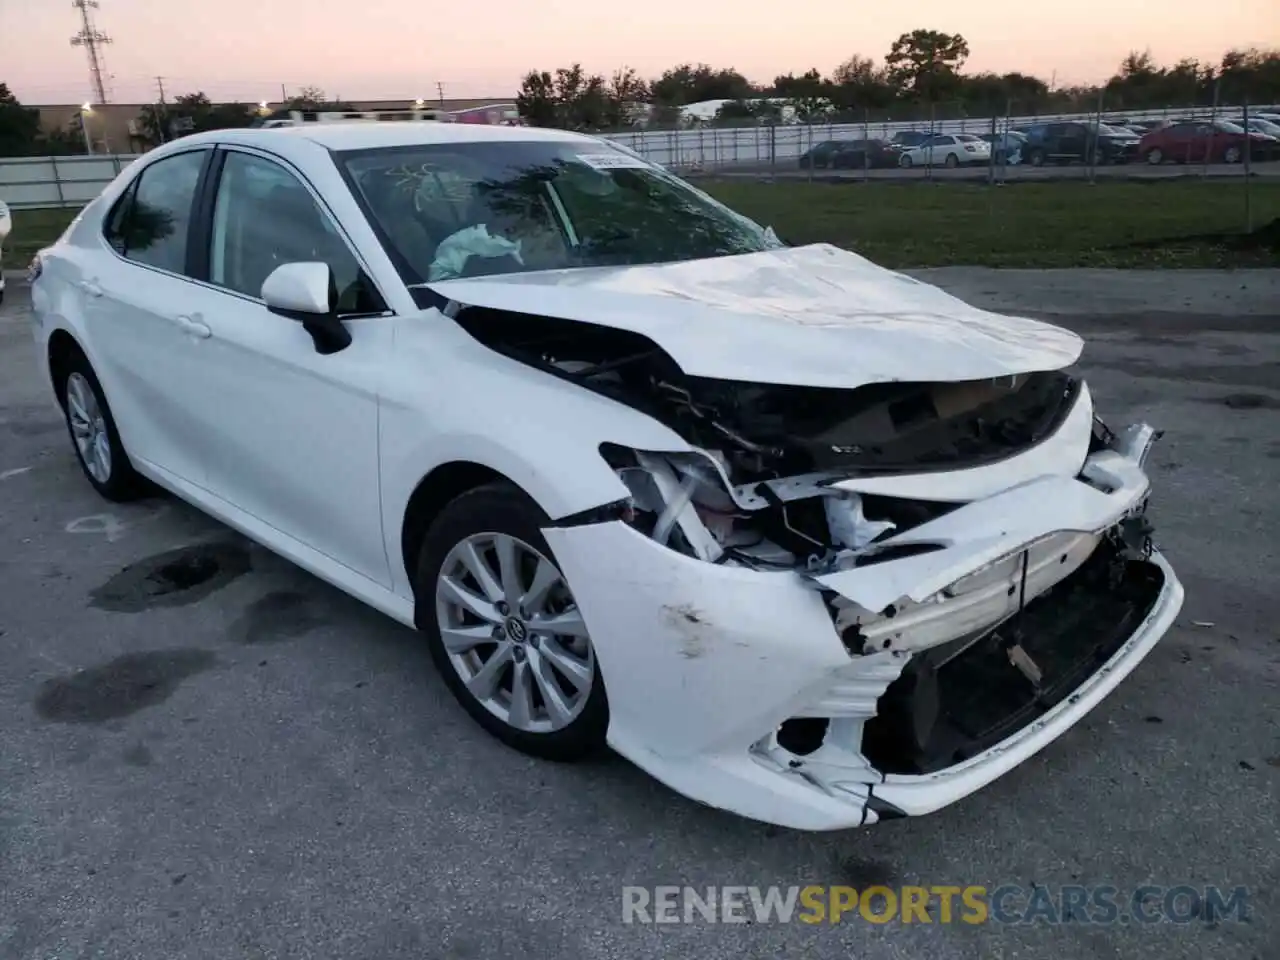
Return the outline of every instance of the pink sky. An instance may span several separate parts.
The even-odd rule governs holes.
[[[165,5],[152,0],[102,0],[97,25],[116,40],[106,51],[112,101],[142,102],[155,98],[155,75],[163,75],[169,96],[200,89],[215,99],[279,99],[281,90],[313,85],[348,99],[435,97],[440,82],[447,97],[511,97],[528,69],[550,69],[579,60],[588,70],[607,73],[626,63],[648,77],[682,61],[736,67],[754,81],[815,66],[825,73],[854,53],[880,60],[895,37],[916,27],[963,33],[972,49],[968,70],[1025,71],[1065,85],[1103,80],[1130,49],[1149,49],[1163,63],[1189,56],[1214,61],[1229,47],[1280,46],[1279,0],[1072,0],[1050,5],[1038,0],[984,0],[978,4],[941,0],[916,0],[907,4],[861,4],[843,0],[813,0],[792,4],[754,0],[648,0],[625,9],[588,0],[493,0],[474,11],[460,5],[404,0],[190,0]],[[79,23],[70,3],[0,0],[0,79],[27,103],[78,102],[90,94],[83,51],[68,44]]]

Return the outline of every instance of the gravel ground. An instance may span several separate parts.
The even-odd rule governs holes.
[[[0,905],[0,956],[7,960],[231,958],[671,958],[1072,958],[1271,960],[1280,955],[1280,698],[1280,609],[1276,530],[1280,529],[1280,316],[1275,274],[1112,276],[946,271],[924,273],[967,297],[1011,310],[1053,315],[1090,336],[1084,364],[1104,415],[1119,424],[1138,416],[1168,430],[1153,455],[1157,536],[1189,593],[1180,623],[1117,692],[1059,742],[979,794],[933,816],[829,835],[803,835],[749,822],[686,802],[617,758],[575,768],[534,762],[512,753],[480,731],[450,699],[414,635],[168,498],[120,508],[98,500],[78,474],[62,422],[36,381],[22,289],[14,287],[0,317]],[[623,885],[694,884],[896,884],[1248,886],[1249,922],[1049,927],[951,924],[623,925]],[[169,593],[147,578],[172,550],[212,539],[223,543],[220,576],[194,589]]]

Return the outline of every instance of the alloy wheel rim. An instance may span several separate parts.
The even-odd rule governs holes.
[[[109,437],[104,416],[93,388],[81,373],[75,372],[69,376],[67,383],[67,413],[73,438],[80,458],[86,470],[95,481],[106,484],[111,475],[112,457]]]
[[[471,696],[496,717],[517,730],[545,734],[564,728],[580,715],[587,703],[593,682],[595,661],[588,631],[563,575],[552,561],[527,542],[506,534],[488,532],[471,535],[457,544],[446,557],[436,580],[436,620],[447,658]]]

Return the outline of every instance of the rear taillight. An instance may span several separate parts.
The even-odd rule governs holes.
[[[38,252],[30,262],[27,272],[27,279],[28,283],[33,283],[41,275],[43,268],[42,258]]]

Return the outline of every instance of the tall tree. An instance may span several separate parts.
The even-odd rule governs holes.
[[[40,132],[40,115],[37,109],[23,106],[4,83],[0,83],[0,156],[23,156],[32,155],[38,144]]]
[[[652,92],[655,102],[671,105],[683,105],[711,100],[745,100],[755,95],[757,91],[744,75],[733,69],[716,69],[702,63],[679,65],[664,72],[661,77],[652,83]]]
[[[962,35],[919,29],[900,36],[893,44],[885,60],[890,79],[900,91],[919,100],[934,102],[945,97],[955,95],[960,85],[959,73],[969,55],[969,47]]]
[[[336,99],[329,99],[321,88],[314,86],[304,86],[284,104],[284,109],[300,110],[350,111],[354,109],[350,103]]]

